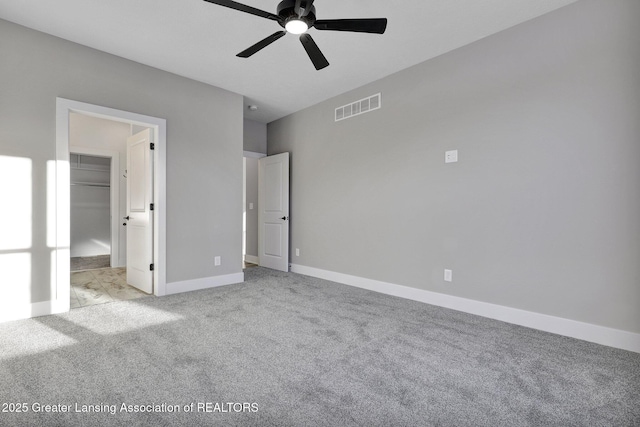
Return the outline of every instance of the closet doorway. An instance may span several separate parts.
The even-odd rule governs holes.
[[[153,250],[152,259],[148,261],[153,264],[152,274],[153,280],[153,294],[157,296],[167,295],[166,279],[166,119],[106,107],[57,97],[56,102],[56,152],[55,159],[48,170],[51,176],[51,186],[48,190],[52,197],[47,199],[47,216],[50,220],[47,227],[49,244],[55,273],[54,282],[56,299],[40,310],[40,314],[52,314],[68,312],[70,305],[70,298],[73,290],[70,284],[70,199],[69,160],[70,152],[78,152],[70,148],[75,145],[87,146],[86,140],[76,139],[71,120],[75,114],[125,123],[133,130],[138,126],[151,129],[154,144],[153,157],[154,166],[153,171],[153,219],[154,223],[153,236]],[[122,259],[123,255],[121,250],[118,258]],[[119,214],[116,219],[123,222]],[[120,160],[127,159],[120,154]],[[123,191],[121,185],[120,194],[121,199]],[[96,148],[108,149],[104,146]]]

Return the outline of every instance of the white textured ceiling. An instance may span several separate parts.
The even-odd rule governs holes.
[[[383,35],[309,30],[312,36],[331,64],[327,69],[316,71],[296,36],[289,34],[248,59],[237,58],[235,54],[280,29],[276,22],[198,0],[0,0],[0,18],[100,50],[245,95],[245,105],[254,104],[260,107],[255,113],[245,109],[245,117],[266,123],[444,53],[576,1],[570,0],[315,0],[317,19],[362,18],[389,18],[387,32]],[[245,4],[275,13],[278,0],[242,0]]]

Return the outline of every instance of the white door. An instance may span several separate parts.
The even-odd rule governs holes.
[[[280,154],[259,159],[259,190],[258,194],[259,206],[259,265],[282,271],[288,271],[289,253],[289,153]]]
[[[128,138],[127,143],[127,199],[126,251],[127,283],[147,293],[153,293],[153,273],[151,269],[153,262],[153,213],[151,207],[153,200],[153,158],[151,150],[151,130],[147,129]]]

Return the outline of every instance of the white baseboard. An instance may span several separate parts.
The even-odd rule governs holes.
[[[245,254],[244,259],[245,262],[256,264],[259,264],[259,258],[256,256]]]
[[[244,273],[235,273],[232,274],[202,278],[184,281],[167,283],[166,286],[166,295],[176,294],[186,292],[211,288],[244,282]]]
[[[21,305],[5,306],[0,306],[0,323],[10,321],[42,316],[68,312],[70,308],[70,301],[68,297],[65,301],[56,300],[52,301],[47,301],[35,303],[29,303]]]
[[[310,267],[292,264],[291,271],[297,273],[332,281],[373,291],[473,314],[531,328],[631,351],[640,353],[640,334],[582,322],[518,309],[419,289]]]

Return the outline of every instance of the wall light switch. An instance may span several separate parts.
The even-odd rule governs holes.
[[[444,281],[448,282],[452,282],[452,270],[446,269],[444,271]]]
[[[300,256],[300,249],[298,248],[297,247],[295,251],[296,255],[296,256]]]
[[[221,264],[221,258],[220,256],[216,256],[214,260],[215,267],[216,266],[220,266]]]
[[[450,151],[446,151],[445,154],[445,163],[453,163],[458,161],[458,150],[452,150]]]
[[[253,210],[254,206],[253,203],[249,203],[249,209],[252,210]]]

